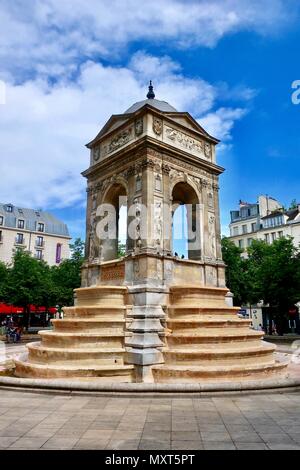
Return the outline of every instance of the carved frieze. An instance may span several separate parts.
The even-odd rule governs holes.
[[[133,130],[133,126],[131,126],[117,134],[113,137],[112,138],[109,142],[102,144],[101,151],[102,156],[105,156],[117,150],[126,144],[134,138]]]
[[[180,161],[180,167],[181,167],[191,172],[200,174],[206,177],[210,177],[211,176],[209,172],[205,171],[204,169],[198,168],[194,165],[192,165],[188,163]],[[173,157],[166,155],[165,157],[164,155],[164,160],[174,165],[178,165],[179,163],[177,159]]]
[[[154,116],[153,117],[153,130],[156,135],[161,135],[162,133],[163,125],[162,120]]]
[[[93,148],[93,158],[94,162],[97,162],[100,158],[100,145],[99,145]]]
[[[140,118],[135,121],[135,134],[136,136],[140,136],[143,132],[143,120],[144,119]]]
[[[162,157],[162,153],[159,152],[151,148],[147,148],[146,151],[146,155],[148,155],[156,158],[160,160]]]
[[[211,159],[211,144],[207,142],[205,142],[204,147],[204,152],[207,159]]]
[[[166,138],[174,143],[178,144],[178,145],[186,150],[195,152],[201,155],[202,158],[207,158],[205,152],[204,147],[204,143],[197,139],[192,138],[191,136],[180,131],[176,129],[165,126],[165,132]]]
[[[163,173],[168,175],[170,173],[171,169],[171,167],[167,164],[163,163],[162,166],[162,171]]]

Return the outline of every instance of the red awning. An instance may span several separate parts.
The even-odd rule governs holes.
[[[23,314],[23,308],[21,307],[10,305],[4,303],[0,303],[0,315]],[[30,305],[30,312],[35,313],[43,313],[47,311],[46,307],[38,307],[34,305]],[[48,312],[52,314],[55,314],[57,310],[55,307],[50,307],[49,309],[48,307]]]

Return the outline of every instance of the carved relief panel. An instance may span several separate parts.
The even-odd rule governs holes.
[[[208,216],[208,241],[207,254],[212,258],[216,258],[216,240],[215,219],[215,215],[209,211]]]
[[[162,247],[163,235],[163,204],[161,199],[155,197],[154,206],[153,222],[154,228],[154,232],[153,236],[155,243],[156,248],[159,249]]]

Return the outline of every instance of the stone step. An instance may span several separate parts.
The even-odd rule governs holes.
[[[63,309],[64,313],[64,319],[79,318],[113,318],[116,320],[122,319],[125,317],[127,308],[126,306],[113,307],[112,305],[103,305],[101,306],[96,306],[66,307]]]
[[[164,351],[171,350],[182,351],[180,350],[198,351],[200,347],[201,350],[206,350],[209,352],[213,351],[217,348],[225,351],[227,350],[236,349],[241,351],[246,350],[250,348],[259,348],[262,344],[267,345],[271,344],[264,341],[260,338],[255,338],[250,341],[251,342],[242,340],[222,342],[218,343],[219,342],[214,342],[192,343],[181,343],[170,345],[168,350],[165,346]]]
[[[206,319],[167,319],[167,327],[175,333],[178,333],[180,329],[183,332],[195,332],[203,328],[243,328],[247,327],[251,324],[251,320],[246,320],[237,318],[227,319],[222,319],[208,318]]]
[[[171,305],[175,305],[179,306],[184,305],[189,305],[193,306],[197,305],[201,306],[202,305],[210,307],[226,307],[227,305],[225,302],[225,296],[228,291],[228,288],[207,287],[201,286],[203,287],[188,285],[184,285],[180,286],[170,286],[170,301]]]
[[[166,364],[164,365],[154,366],[152,369],[155,382],[164,383],[194,383],[198,381],[218,381],[222,379],[224,381],[237,379],[252,380],[272,377],[273,374],[283,371],[286,367],[286,363],[275,362],[272,364],[255,364],[247,365],[243,364],[210,366],[206,365],[202,366],[170,365]]]
[[[42,363],[50,364],[54,363],[58,365],[66,363],[69,365],[73,363],[82,365],[84,364],[99,365],[103,364],[106,365],[113,364],[122,365],[125,352],[125,348],[111,348],[107,349],[99,348],[70,348],[66,349],[64,348],[44,346],[41,342],[37,342],[27,344],[29,361],[33,363]]]
[[[39,364],[16,359],[15,362],[16,366],[15,375],[19,377],[35,377],[51,379],[56,378],[74,378],[97,377],[104,381],[111,382],[134,382],[134,366],[130,365],[89,365],[83,364],[83,366],[78,365],[66,364],[53,365]]]
[[[258,332],[247,328],[243,331],[237,328],[233,329],[226,328],[220,333],[219,329],[209,328],[200,332],[188,333],[172,333],[166,336],[166,341],[169,346],[180,344],[193,344],[214,343],[217,345],[218,343],[242,341],[249,341],[256,340],[263,337],[263,332]]]
[[[99,319],[91,318],[93,319],[79,318],[74,319],[70,318],[63,319],[55,319],[51,320],[55,331],[59,332],[60,331],[74,332],[81,331],[86,333],[90,331],[93,332],[110,333],[108,334],[120,333],[124,333],[125,325],[125,319],[119,319],[119,320],[103,318]]]
[[[181,365],[179,364],[190,365],[235,364],[254,364],[263,363],[268,364],[274,362],[273,353],[275,349],[272,345],[262,344],[257,346],[251,347],[251,343],[244,349],[230,347],[226,349],[218,347],[208,351],[207,348],[198,348],[195,350],[188,348],[172,348],[164,352],[165,363],[167,364],[171,363],[175,365]]]
[[[75,304],[77,307],[86,306],[92,306],[111,305],[115,307],[122,306],[126,305],[126,301],[127,287],[123,286],[96,286],[94,287],[79,288],[74,290],[75,296]]]
[[[238,318],[237,313],[239,309],[222,307],[193,306],[185,305],[187,306],[172,306],[168,307],[167,312],[170,319],[181,319],[188,318],[186,319],[199,318],[203,318],[208,317],[215,318],[219,318],[221,319],[225,317],[228,318]]]
[[[67,347],[65,348],[74,347],[102,347],[106,348],[117,347],[123,347],[124,341],[124,333],[108,333],[102,332],[98,333],[72,332],[41,331],[40,331],[39,334],[41,336],[43,345],[52,346]]]

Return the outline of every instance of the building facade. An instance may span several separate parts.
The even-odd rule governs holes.
[[[246,256],[246,251],[254,239],[263,240],[270,243],[279,238],[288,236],[293,237],[295,246],[299,246],[300,240],[300,203],[294,209],[284,210],[281,203],[275,199],[268,196],[260,195],[257,203],[248,203],[240,201],[239,209],[231,211],[231,221],[229,225],[230,233],[230,239],[238,246],[244,250],[243,256]]]
[[[46,261],[50,266],[59,264],[64,259],[69,258],[69,242],[70,238],[67,226],[51,214],[40,210],[26,209],[17,207],[12,204],[0,204],[0,261],[6,263],[10,263],[12,259],[14,251],[18,249],[23,249],[29,251],[38,259]]]

